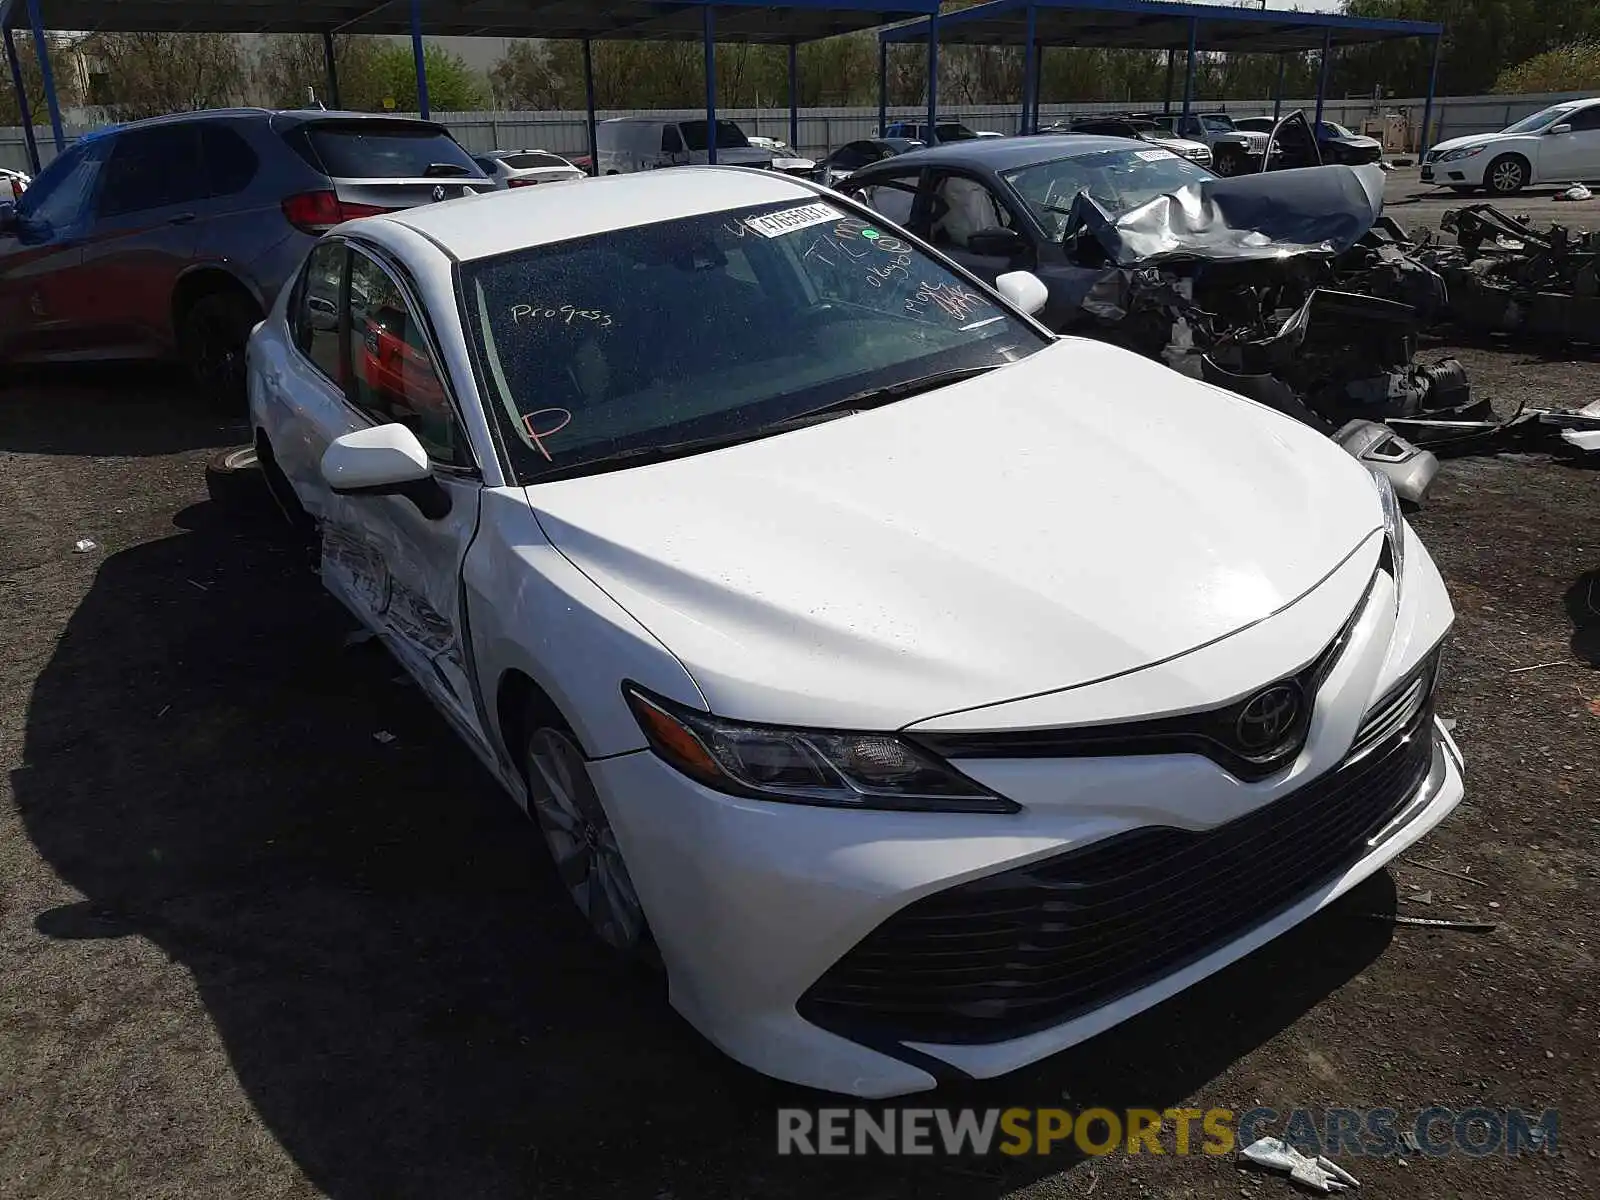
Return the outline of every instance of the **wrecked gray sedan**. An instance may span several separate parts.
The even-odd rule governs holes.
[[[863,169],[842,187],[989,282],[1008,271],[1028,268],[1046,283],[1051,298],[1040,316],[1052,329],[1105,339],[1162,360],[1176,369],[1281,409],[1336,437],[1357,455],[1384,467],[1405,497],[1418,500],[1437,466],[1431,456],[1369,423],[1399,416],[1482,417],[1459,362],[1416,363],[1416,334],[1446,300],[1443,280],[1410,256],[1403,232],[1382,216],[1382,173],[1379,167],[1312,167],[1225,179],[1157,147],[1125,139],[1067,134],[970,142],[918,151]]]

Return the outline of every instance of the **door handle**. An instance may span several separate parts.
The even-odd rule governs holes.
[[[191,223],[195,220],[195,213],[183,213],[169,218],[168,224],[173,225],[179,225]]]

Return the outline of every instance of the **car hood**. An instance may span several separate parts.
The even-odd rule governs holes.
[[[1042,352],[983,376],[860,414],[680,460],[529,487],[528,499],[551,542],[682,662],[713,711],[753,720],[818,726],[894,729],[937,715],[1107,678],[1184,653],[1269,617],[1315,587],[1383,521],[1375,490],[1360,464],[1311,428],[1117,347],[1064,338]]]
[[[1191,153],[1202,150],[1210,150],[1206,143],[1185,138],[1174,136],[1144,133],[1141,138],[1156,145],[1172,150],[1177,153]]]
[[[1443,141],[1431,147],[1429,151],[1429,158],[1443,152],[1520,138],[1525,135],[1511,135],[1498,133],[1468,135]]]

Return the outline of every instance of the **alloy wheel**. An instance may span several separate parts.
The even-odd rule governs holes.
[[[565,732],[542,726],[531,735],[526,752],[530,806],[553,856],[561,882],[598,937],[618,950],[633,951],[645,935],[646,921],[614,832],[588,774],[581,751]]]
[[[1501,194],[1509,194],[1520,190],[1524,184],[1524,168],[1518,160],[1508,158],[1496,162],[1491,169],[1490,183],[1493,190]]]

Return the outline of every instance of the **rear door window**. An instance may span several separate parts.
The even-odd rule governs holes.
[[[259,160],[254,150],[236,131],[219,124],[207,124],[200,129],[201,154],[209,176],[210,194],[215,197],[234,195],[245,190],[255,178],[259,165]]]
[[[340,351],[340,311],[346,261],[346,245],[341,240],[321,242],[308,257],[291,310],[291,325],[295,343],[303,355],[331,381],[343,385],[345,377]]]
[[[311,123],[303,129],[303,142],[296,148],[314,165],[333,178],[361,179],[440,178],[456,176],[480,177],[484,174],[466,151],[440,127],[420,123],[375,121]]]
[[[173,124],[118,133],[107,162],[97,210],[99,217],[106,218],[192,203],[209,195],[211,185],[201,158],[199,131],[195,124]]]

